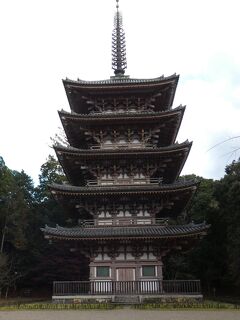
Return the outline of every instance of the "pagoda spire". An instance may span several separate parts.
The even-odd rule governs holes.
[[[123,76],[127,67],[126,54],[126,50],[125,33],[123,29],[122,20],[122,16],[120,12],[119,11],[119,0],[116,0],[116,11],[114,19],[114,28],[112,34],[112,69],[113,69],[116,76]]]

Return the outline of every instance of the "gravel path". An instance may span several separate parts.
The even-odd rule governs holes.
[[[240,320],[240,311],[179,311],[165,311],[153,310],[149,311],[141,310],[132,310],[127,308],[119,310],[99,311],[53,311],[0,311],[0,319],[3,320],[159,320],[226,320]]]

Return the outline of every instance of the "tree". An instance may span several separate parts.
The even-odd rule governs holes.
[[[61,183],[66,180],[65,176],[59,163],[54,157],[50,155],[45,163],[41,166],[39,180],[39,185],[35,190],[37,202],[35,209],[35,219],[31,226],[31,236],[32,240],[29,245],[29,249],[32,253],[30,262],[32,266],[31,271],[28,275],[28,279],[25,279],[25,284],[32,285],[41,286],[49,288],[54,280],[69,280],[84,279],[84,275],[87,275],[85,279],[88,280],[88,269],[85,267],[88,266],[85,258],[77,252],[73,252],[69,243],[60,244],[50,243],[42,237],[43,235],[40,229],[45,224],[54,225],[58,224],[62,225],[66,225],[69,218],[65,213],[62,207],[52,197],[49,190],[49,184],[56,183]]]
[[[24,171],[20,172],[10,170],[5,164],[1,157],[0,166],[0,228],[1,243],[0,250],[0,285],[1,291],[5,288],[5,294],[7,297],[9,288],[15,286],[18,279],[26,272],[23,257],[26,256],[28,243],[27,230],[34,202],[34,190],[33,183],[30,177],[25,174]]]
[[[0,253],[4,252],[3,251],[4,246],[6,238],[6,235],[8,231],[8,225],[11,219],[11,200],[14,188],[14,178],[11,171],[8,169],[4,162],[2,157],[1,156],[0,175],[0,232],[1,238]]]
[[[2,159],[0,159],[0,238],[1,242],[0,263],[0,288],[7,296],[9,288],[18,286],[18,288],[38,288],[41,286],[52,285],[52,280],[80,279],[80,275],[87,274],[86,269],[87,264],[84,258],[77,253],[71,251],[69,245],[60,246],[56,244],[49,245],[48,241],[44,239],[42,232],[40,230],[45,224],[54,225],[58,224],[62,225],[66,224],[66,217],[63,210],[52,197],[49,191],[48,185],[52,183],[59,183],[65,180],[64,174],[59,164],[53,156],[49,156],[47,160],[41,167],[41,172],[39,178],[39,186],[34,188],[31,178],[22,171],[9,170]]]
[[[216,188],[215,196],[219,204],[221,212],[222,219],[224,222],[224,227],[226,234],[226,240],[225,244],[227,252],[226,260],[227,264],[227,272],[225,277],[227,281],[231,283],[235,287],[240,288],[240,276],[239,272],[240,268],[240,160],[234,161],[229,165],[225,168],[226,175],[217,183]]]
[[[59,144],[65,146],[69,146],[69,143],[67,138],[65,132],[62,127],[58,127],[58,133],[55,134],[55,136],[50,138],[52,145],[57,145]]]
[[[186,221],[192,221],[199,223],[206,221],[206,223],[211,225],[207,235],[200,241],[195,244],[190,250],[181,253],[177,252],[167,259],[167,263],[169,278],[176,277],[176,278],[201,279],[202,285],[205,292],[212,293],[214,288],[218,289],[225,285],[224,277],[225,277],[227,268],[226,261],[227,252],[226,247],[225,219],[220,209],[220,205],[215,195],[217,181],[210,179],[206,179],[192,175],[181,177],[186,180],[191,179],[197,179],[200,183],[199,187],[193,198],[187,212]]]
[[[170,267],[171,274],[179,278],[183,275],[187,277],[193,276],[201,279],[204,290],[211,294],[216,290],[217,293],[224,293],[227,289],[233,293],[233,289],[240,291],[240,276],[239,272],[240,268],[240,161],[238,160],[227,166],[225,170],[226,174],[220,181],[214,181],[210,179],[206,179],[199,177],[195,177],[201,182],[197,192],[188,211],[188,218],[197,222],[205,221],[211,225],[207,235],[191,250],[179,258],[178,254],[172,256],[168,263]],[[185,179],[191,176],[186,176]]]
[[[32,208],[31,207],[34,200],[33,195],[34,190],[32,180],[22,171],[21,173],[16,171],[12,171],[5,167],[1,172],[0,188],[1,210],[1,227],[2,225],[1,247],[0,251],[3,252],[4,243],[6,242],[6,235],[8,244],[16,248],[20,248],[24,249],[26,242],[26,236],[25,238],[28,217],[30,214]]]
[[[55,158],[54,156],[50,155],[49,155],[45,163],[41,166],[40,170],[39,181],[39,185],[36,189],[36,192],[39,203],[40,202],[48,201],[50,198],[50,194],[49,190],[48,185],[52,183],[62,183],[67,180],[66,179],[65,175],[62,168],[59,163]]]
[[[0,299],[3,291],[4,289],[5,291],[5,298],[9,297],[8,296],[9,289],[12,287],[16,287],[16,282],[22,275],[18,272],[14,270],[14,266],[13,259],[11,262],[9,258],[6,254],[1,253],[0,256]]]
[[[41,215],[41,227],[45,224],[65,224],[65,215],[63,210],[53,198],[50,193],[49,185],[53,183],[61,183],[67,180],[66,179],[65,175],[58,161],[51,155],[49,155],[45,163],[41,166],[40,170],[39,181],[39,186],[35,189],[35,193],[38,204],[37,208],[39,217]]]

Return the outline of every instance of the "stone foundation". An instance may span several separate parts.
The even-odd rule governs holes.
[[[84,296],[52,296],[52,302],[58,304],[88,304],[111,303],[116,303],[120,299],[116,299],[117,295],[103,295],[99,296],[89,295]],[[164,303],[198,303],[202,302],[203,297],[200,293],[200,295],[137,295],[139,303],[155,303],[159,304]],[[122,304],[128,304],[127,302]]]

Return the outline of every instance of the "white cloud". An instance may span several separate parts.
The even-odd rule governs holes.
[[[0,152],[9,167],[18,170],[23,169],[36,180],[40,166],[51,151],[48,147],[49,137],[54,135],[59,124],[57,109],[69,109],[60,78],[102,79],[111,76],[111,35],[115,1],[81,0],[9,0],[1,3],[0,21],[1,37],[0,68],[1,72],[0,87],[1,122],[0,129]],[[180,73],[181,77],[174,105],[187,104],[187,109],[178,140],[189,138],[194,144],[185,171],[209,177],[220,177],[228,160],[224,156],[219,160],[221,153],[217,148],[207,154],[206,149],[223,139],[239,134],[239,109],[240,83],[239,70],[240,66],[239,26],[239,1],[229,0],[171,0],[167,1],[153,0],[146,1],[140,0],[120,0],[127,40],[128,73],[133,77],[155,77],[164,74]],[[224,150],[230,148],[227,143]]]

